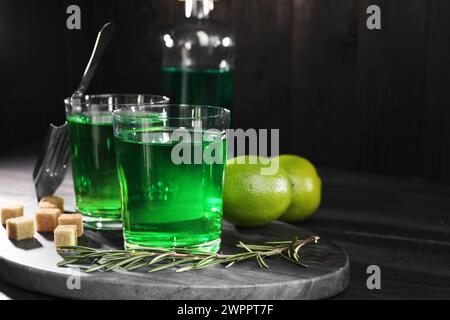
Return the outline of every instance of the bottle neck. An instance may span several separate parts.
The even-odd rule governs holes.
[[[214,0],[185,0],[185,15],[187,18],[204,19],[208,19],[211,11],[214,9]]]

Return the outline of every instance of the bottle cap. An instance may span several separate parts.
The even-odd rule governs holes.
[[[192,16],[193,15],[198,17],[196,18],[201,18],[206,17],[208,16],[210,12],[214,10],[214,2],[220,0],[179,0],[177,1],[185,2],[185,16],[188,18]],[[193,14],[194,11],[198,13],[199,14]]]

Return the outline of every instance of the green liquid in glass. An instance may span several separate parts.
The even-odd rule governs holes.
[[[232,102],[233,74],[232,70],[208,69],[204,70],[196,69],[186,69],[170,67],[162,69],[162,89],[164,93],[170,97],[172,103],[191,104],[226,107],[230,107]]]
[[[85,216],[90,218],[86,220],[92,221],[92,225],[87,221],[88,227],[101,228],[98,223],[102,222],[106,225],[110,222],[120,222],[121,216],[121,207],[119,182],[117,174],[113,131],[111,115],[99,114],[93,115],[68,115],[68,122],[69,133],[72,156],[72,168],[77,210]]]
[[[214,252],[219,249],[222,217],[222,189],[225,159],[226,155],[226,142],[216,135],[215,137],[204,135],[202,141],[188,145],[193,156],[195,152],[203,152],[215,144],[215,150],[219,150],[220,163],[206,163],[202,158],[198,164],[174,164],[171,157],[172,149],[178,142],[171,141],[171,131],[135,131],[122,133],[116,140],[118,168],[123,200],[123,226],[127,247],[140,246],[163,247],[169,248],[180,247],[200,248]]]

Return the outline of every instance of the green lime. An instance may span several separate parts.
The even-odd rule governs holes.
[[[316,169],[313,164],[306,159],[295,155],[282,155],[272,160],[280,160],[280,166],[287,172],[292,188],[292,200],[290,206],[286,211],[279,219],[283,221],[292,222],[305,220],[315,213],[319,206],[321,201],[321,180],[317,173]]]
[[[263,225],[267,224],[276,219],[287,209],[291,201],[291,189],[287,174],[281,167],[276,174],[268,175],[261,174],[261,169],[269,166],[261,163],[261,157],[251,156],[244,156],[228,160],[225,177],[223,197],[224,215],[225,219],[239,226],[251,227]],[[271,159],[264,158],[267,162]],[[257,163],[252,165],[252,160]]]

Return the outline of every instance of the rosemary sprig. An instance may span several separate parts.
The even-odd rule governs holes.
[[[256,259],[258,266],[262,269],[269,269],[270,267],[265,258],[276,256],[281,256],[291,263],[305,267],[309,267],[301,262],[299,252],[302,247],[308,244],[317,243],[319,237],[315,236],[311,236],[302,240],[297,237],[289,241],[265,242],[261,244],[246,244],[239,242],[236,246],[245,251],[235,254],[219,254],[202,251],[193,252],[192,249],[184,248],[178,248],[173,250],[162,248],[142,248],[130,250],[99,250],[91,248],[78,246],[67,246],[59,248],[70,254],[64,255],[64,260],[58,263],[58,266],[63,267],[74,265],[82,265],[87,273],[98,271],[111,271],[117,269],[121,269],[129,271],[145,267],[149,267],[148,272],[154,272],[176,267],[176,272],[183,272],[193,270],[198,270],[210,267],[214,265],[223,264],[228,268],[239,262],[250,259]]]

